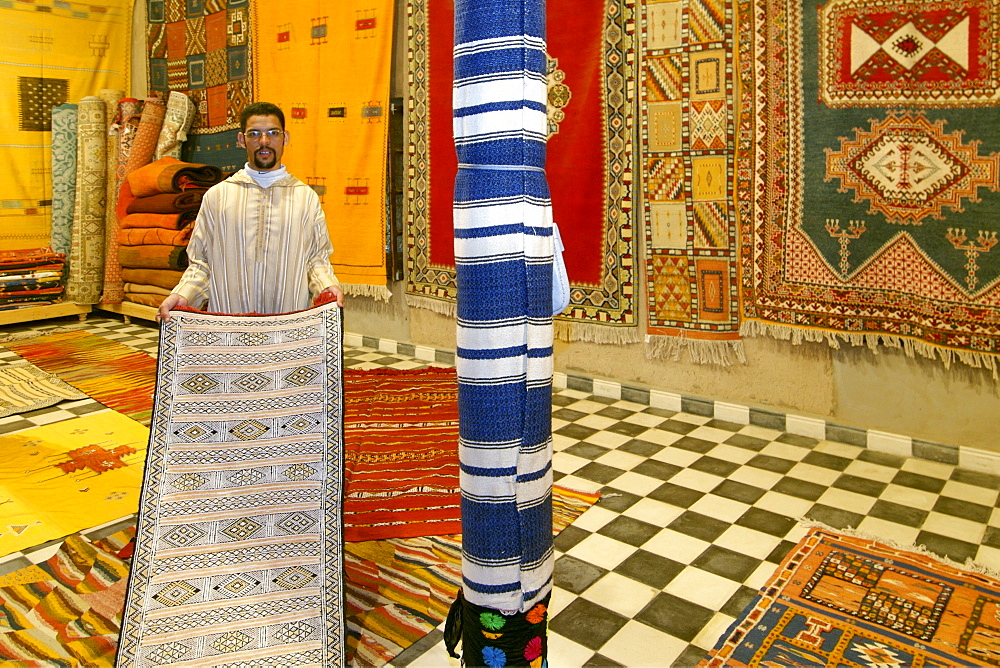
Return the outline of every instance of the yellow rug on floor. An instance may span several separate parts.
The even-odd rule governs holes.
[[[0,555],[4,555],[137,513],[149,428],[115,411],[105,411],[17,432],[0,438]]]

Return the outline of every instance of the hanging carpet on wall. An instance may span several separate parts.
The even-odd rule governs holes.
[[[740,75],[745,93],[739,119],[738,190],[746,196],[740,202],[743,333],[788,339],[902,347],[907,354],[986,367],[997,377],[1000,350],[1000,251],[998,244],[1000,196],[1000,4],[996,2],[863,3],[852,0],[831,0],[820,7],[795,0],[766,0],[739,14]]]
[[[178,311],[161,328],[156,391],[135,548],[117,663],[122,668],[198,660],[215,665],[345,665],[345,641],[341,501],[343,482],[343,416],[341,311],[333,302],[301,312],[266,316],[234,316]]]
[[[239,170],[245,164],[246,152],[236,144],[240,112],[252,99],[253,67],[251,57],[251,0],[228,0],[224,2],[192,2],[185,0],[156,0],[148,3],[146,34],[149,89],[168,101],[170,91],[185,93],[194,105],[194,114],[180,156],[184,161],[212,165],[228,172]],[[154,148],[158,137],[154,137]]]
[[[3,164],[11,167],[0,188],[0,250],[50,246],[53,189],[48,168],[51,162],[52,109],[65,103],[74,103],[103,89],[123,89],[128,81],[129,28],[132,20],[133,0],[103,0],[98,3],[67,3],[55,0],[0,3],[0,21],[10,38],[0,41],[0,110],[7,121],[6,137],[0,149]]]
[[[689,359],[697,363],[730,364],[744,359],[739,333],[735,191],[735,4],[728,0],[696,0],[690,3],[644,1],[640,80],[641,110],[640,166],[643,186],[642,216],[646,248],[648,355]]]
[[[387,230],[386,196],[389,124],[389,101],[395,1],[391,0],[342,0],[325,6],[319,17],[315,3],[258,3],[255,7],[255,99],[276,103],[284,112],[290,145],[281,158],[291,173],[317,191],[325,214],[334,252],[331,260],[342,288],[349,294],[388,300],[386,256]]]
[[[961,569],[928,553],[908,551],[882,542],[815,528],[790,551],[771,578],[698,668],[722,668],[726,666],[876,666],[994,666],[998,665],[997,610],[1000,599],[1000,581],[984,573]]]
[[[570,305],[555,322],[557,338],[618,343],[640,341],[635,299],[637,293],[635,231],[632,221],[635,114],[630,89],[634,87],[634,0],[548,0],[546,11],[549,30],[546,60],[541,74],[547,89],[547,159],[545,167],[552,194],[553,215],[566,249],[563,253],[571,285]],[[452,231],[452,191],[457,168],[452,118],[453,3],[446,0],[409,1],[409,162],[411,195],[407,198],[409,222],[407,239],[408,303],[453,315],[457,290]]]

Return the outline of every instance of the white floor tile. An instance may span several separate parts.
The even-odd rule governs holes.
[[[614,661],[630,668],[662,668],[673,665],[674,660],[686,649],[688,643],[636,621],[631,620],[601,648],[601,654]]]

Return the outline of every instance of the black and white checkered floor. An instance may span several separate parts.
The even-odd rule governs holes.
[[[899,457],[855,446],[599,396],[580,390],[560,388],[553,393],[554,474],[560,485],[603,495],[600,501],[557,537],[556,585],[551,608],[549,665],[555,668],[590,666],[693,666],[702,658],[770,576],[784,555],[807,531],[802,519],[860,531],[904,545],[919,545],[962,564],[970,559],[1000,571],[1000,477],[923,459]],[[347,335],[345,342],[345,365],[360,368],[410,368],[454,362],[448,352]],[[126,322],[111,314],[78,324],[60,320],[36,324],[35,331],[55,326],[75,326],[155,354],[158,332],[150,322]],[[0,434],[104,409],[94,401],[82,400],[0,420]],[[391,665],[422,667],[458,666],[445,655],[439,629],[396,658]],[[13,569],[25,558],[17,555],[0,564],[0,573]],[[0,347],[0,364],[19,358]]]

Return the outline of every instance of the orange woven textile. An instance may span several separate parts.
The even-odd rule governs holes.
[[[699,667],[708,668],[759,666],[959,666],[998,666],[997,622],[1000,581],[981,573],[964,570],[929,555],[908,551],[871,540],[815,528],[788,553],[787,557],[769,581]]]
[[[193,229],[189,226],[179,230],[171,230],[157,227],[149,228],[128,228],[119,230],[117,238],[120,245],[125,246],[135,246],[149,244],[161,244],[177,246],[187,245]]]
[[[184,162],[167,155],[155,161],[139,168],[127,175],[132,195],[139,198],[164,193],[176,193],[192,188],[206,188],[222,180],[222,172],[215,166]]]
[[[454,369],[427,368],[422,370],[346,370],[344,415],[346,488],[344,506],[345,540],[352,541],[461,533],[459,490],[457,382]]]

